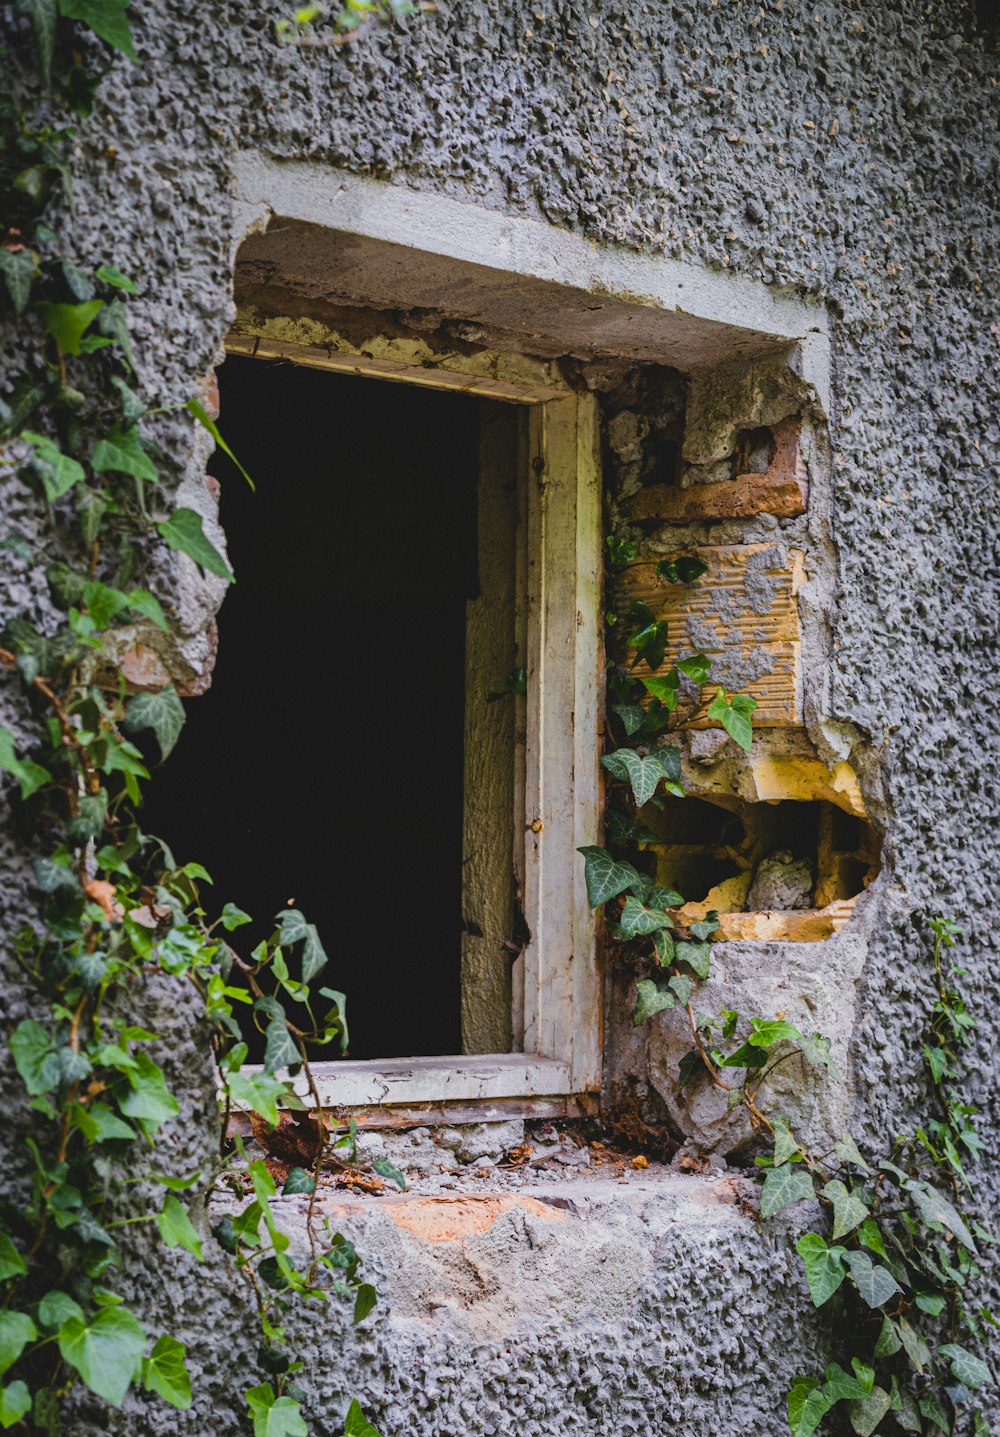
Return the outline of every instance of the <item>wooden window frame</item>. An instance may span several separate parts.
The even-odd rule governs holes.
[[[312,1074],[324,1109],[351,1110],[362,1124],[383,1126],[521,1116],[569,1116],[594,1111],[601,1078],[602,990],[597,961],[595,919],[588,902],[578,847],[600,841],[599,731],[603,688],[601,473],[598,405],[594,394],[572,388],[553,365],[514,354],[417,354],[411,341],[378,340],[362,349],[345,340],[323,347],[269,338],[267,322],[239,322],[225,344],[229,353],[288,361],[322,369],[467,393],[524,406],[519,459],[526,494],[527,540],[524,550],[526,696],[525,741],[515,797],[515,869],[522,883],[522,908],[530,939],[515,967],[513,1022],[515,1053],[312,1063]],[[295,1088],[308,1100],[310,1092],[301,1074]]]

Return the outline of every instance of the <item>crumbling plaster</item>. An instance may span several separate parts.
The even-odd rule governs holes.
[[[997,718],[987,671],[998,618],[992,469],[997,443],[996,327],[997,59],[966,0],[888,0],[740,5],[684,0],[669,6],[560,3],[532,10],[472,0],[340,50],[278,49],[270,26],[284,5],[223,3],[196,19],[185,0],[168,0],[135,16],[141,70],[117,61],[102,87],[94,118],[78,126],[78,260],[111,260],[144,280],[132,323],[141,383],[154,402],[182,402],[214,361],[229,320],[235,150],[377,177],[402,190],[547,222],[580,242],[722,270],[824,301],[836,316],[831,420],[831,521],[839,578],[816,600],[832,631],[831,682],[818,707],[833,750],[843,750],[841,721],[866,734],[883,783],[886,873],[848,1060],[856,1079],[855,1128],[870,1141],[887,1140],[927,1108],[918,1041],[927,1005],[927,944],[912,914],[943,910],[966,922],[970,999],[980,1012],[983,1052],[996,1051],[989,952],[996,915],[989,875],[997,866],[995,763]],[[660,1188],[648,1202],[658,1232],[635,1303],[597,1314],[556,1289],[551,1321],[518,1320],[505,1337],[474,1341],[466,1329],[393,1314],[390,1300],[361,1337],[309,1314],[303,1330],[315,1431],[334,1433],[347,1394],[357,1394],[385,1433],[637,1434],[671,1424],[700,1437],[782,1431],[781,1392],[792,1370],[810,1369],[823,1340],[788,1254],[741,1217],[715,1227],[687,1222],[675,1194]],[[188,1415],[135,1403],[110,1426],[83,1402],[73,1432],[225,1434],[243,1429],[240,1393],[252,1355],[245,1302],[211,1243],[205,1269],[178,1253],[149,1256],[139,1227],[118,1286],[157,1326],[184,1336],[200,1397]],[[154,992],[151,1002],[185,1112],[165,1137],[183,1164],[207,1156],[212,1077],[196,1065],[189,1012]],[[32,913],[24,845],[4,824],[0,918],[7,932]],[[5,555],[0,604],[52,622],[43,568]],[[198,493],[202,459],[177,415],[151,422],[169,475]],[[198,622],[181,560],[155,580],[167,604]],[[33,532],[38,505],[4,480],[4,516],[14,531]],[[517,1284],[522,1219],[506,1214],[503,1282]],[[970,1075],[971,1096],[988,1106],[994,1082],[987,1065]],[[24,1016],[25,1000],[15,980],[3,985],[7,1020]],[[3,721],[23,732],[23,712],[5,688]],[[983,1190],[997,1191],[995,1163],[988,1158]],[[984,1124],[989,1145],[1000,1137],[992,1109]]]

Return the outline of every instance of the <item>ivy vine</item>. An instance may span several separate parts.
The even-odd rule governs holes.
[[[680,657],[664,672],[669,632],[644,603],[633,600],[623,619],[609,612],[609,628],[620,636],[608,683],[612,747],[600,760],[611,778],[606,848],[582,847],[590,904],[605,911],[613,959],[636,972],[635,1025],[675,1008],[685,1012],[692,1045],[679,1064],[678,1087],[707,1078],[728,1110],[741,1108],[767,1151],[755,1159],[763,1174],[760,1214],[764,1220],[807,1201],[822,1213],[821,1230],[806,1231],[795,1244],[814,1306],[831,1305],[833,1330],[844,1360],[795,1379],[786,1404],[792,1437],[852,1432],[858,1437],[891,1432],[988,1437],[989,1428],[976,1396],[996,1380],[980,1351],[985,1330],[1000,1324],[987,1307],[970,1305],[965,1294],[979,1276],[981,1248],[996,1241],[976,1220],[977,1200],[970,1173],[982,1149],[972,1108],[957,1092],[961,1051],[974,1042],[975,1024],[956,985],[964,970],[945,961],[960,931],[947,918],[930,918],[935,991],[923,1055],[937,1100],[938,1114],[895,1142],[884,1158],[865,1157],[853,1135],[845,1131],[829,1152],[815,1153],[797,1140],[788,1117],[768,1110],[767,1079],[792,1057],[835,1074],[829,1038],[805,1033],[782,1016],[744,1016],[731,1009],[708,1015],[697,1009],[698,986],[710,977],[717,912],[687,926],[681,919],[682,896],[650,877],[645,846],[660,841],[642,820],[649,807],[663,807],[663,792],[682,797],[680,749],[669,737],[705,717],[717,721],[742,748],[751,749],[754,699],[710,685],[710,663],[704,654]],[[657,565],[663,583],[695,583],[706,570],[697,556],[680,556]],[[607,542],[612,569],[623,569],[639,556],[633,542],[611,535]]]
[[[44,533],[6,535],[5,555],[27,567],[41,562],[61,620],[56,627],[16,615],[0,636],[0,671],[22,691],[23,732],[0,728],[0,766],[17,782],[19,829],[33,849],[40,912],[16,936],[14,951],[30,1013],[15,1026],[8,1044],[36,1120],[22,1138],[30,1180],[0,1203],[0,1427],[54,1436],[71,1389],[81,1381],[98,1399],[118,1407],[133,1386],[179,1409],[192,1404],[184,1344],[170,1332],[148,1332],[114,1287],[122,1230],[135,1222],[154,1226],[163,1244],[203,1259],[202,1242],[187,1205],[233,1167],[253,1194],[214,1234],[252,1294],[260,1325],[259,1376],[245,1394],[254,1437],[306,1437],[300,1362],[288,1345],[286,1315],[292,1302],[351,1302],[354,1322],[364,1321],[377,1300],[352,1243],[319,1219],[315,1198],[322,1167],[355,1164],[354,1130],[332,1142],[307,1057],[307,1045],[347,1044],[344,994],[318,983],[328,961],[316,930],[295,908],[278,914],[271,937],[243,957],[234,934],[251,919],[232,904],[214,905],[204,896],[211,877],[198,862],[177,863],[165,846],[143,833],[138,812],[151,767],[135,736],[149,734],[165,760],[180,735],[185,710],[173,685],[154,693],[131,693],[117,663],[115,634],[141,623],[169,629],[154,593],[136,584],[137,555],[165,544],[217,576],[233,578],[194,509],[171,506],[146,419],[173,407],[225,443],[199,400],[156,406],[139,391],[127,309],[140,285],[109,262],[84,271],[70,259],[73,218],[69,157],[76,118],[90,114],[102,73],[90,74],[79,53],[76,25],[85,25],[111,50],[136,60],[125,0],[18,0],[35,48],[36,81],[30,102],[0,102],[0,305],[15,331],[19,365],[0,399],[0,478],[21,480],[38,498]],[[155,973],[195,991],[223,1094],[218,1166],[212,1173],[158,1171],[157,1132],[181,1111],[157,1057],[157,1035],[141,1021],[143,981]],[[226,1132],[234,1105],[274,1127],[282,1110],[298,1110],[314,1154],[312,1169],[292,1168],[283,1190],[308,1194],[309,1259],[296,1264],[273,1212],[276,1180]],[[237,1010],[248,1012],[265,1039],[263,1065],[248,1070]],[[344,1419],[348,1437],[379,1437],[354,1401]],[[139,1212],[128,1194],[138,1180],[161,1197]],[[309,1109],[295,1086],[302,1076]]]

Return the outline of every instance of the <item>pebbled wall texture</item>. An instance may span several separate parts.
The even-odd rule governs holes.
[[[835,317],[832,522],[840,579],[833,611],[834,718],[855,724],[878,756],[884,799],[884,877],[852,1050],[857,1130],[874,1141],[910,1126],[927,1107],[918,1035],[927,1009],[929,952],[918,912],[946,912],[965,924],[968,995],[980,1018],[980,1064],[968,1077],[989,1146],[1000,1146],[996,1053],[997,710],[992,659],[998,620],[996,494],[998,422],[997,221],[1000,55],[967,0],[650,0],[442,1],[440,12],[336,49],[279,48],[272,34],[281,3],[140,4],[134,23],[141,65],[116,61],[78,138],[79,259],[111,262],[144,280],[131,320],[140,376],[152,403],[183,401],[212,366],[231,316],[231,161],[236,148],[321,163],[549,222],[591,239],[736,272],[820,298]],[[347,1333],[328,1312],[307,1313],[301,1324],[312,1432],[333,1437],[354,1394],[385,1437],[638,1435],[675,1428],[693,1437],[783,1432],[783,1395],[794,1370],[812,1370],[823,1343],[783,1228],[764,1234],[707,1180],[693,1178],[634,1193],[616,1209],[583,1196],[562,1225],[520,1208],[499,1215],[486,1251],[463,1249],[449,1302],[413,1306],[401,1277],[418,1259],[376,1214],[356,1221],[384,1300],[362,1333]],[[73,1434],[229,1434],[247,1430],[241,1392],[253,1379],[253,1321],[210,1239],[206,1264],[143,1246],[140,1226],[119,1288],[133,1288],[153,1330],[173,1330],[187,1342],[197,1397],[188,1414],[134,1402],[120,1416],[79,1408]],[[150,1010],[170,1041],[173,1083],[187,1105],[170,1135],[178,1165],[208,1157],[212,1087],[176,998],[149,992]],[[22,851],[5,831],[0,916],[8,931],[33,909]],[[0,603],[45,615],[44,573],[5,555]],[[199,489],[205,451],[186,452],[188,429],[164,420],[157,436],[177,477]],[[4,482],[5,521],[29,533],[34,503]],[[579,1228],[563,1259],[547,1250],[571,1222]],[[8,1022],[24,1015],[15,982],[5,987]],[[989,1157],[979,1183],[995,1194],[1000,1172]],[[178,574],[162,572],[158,591],[177,599]],[[5,28],[23,23],[3,5]]]

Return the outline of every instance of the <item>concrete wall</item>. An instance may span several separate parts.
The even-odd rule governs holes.
[[[889,1138],[926,1109],[918,1034],[927,1005],[927,943],[913,916],[921,908],[953,914],[968,925],[969,996],[980,1011],[983,1051],[998,1040],[991,1014],[996,712],[989,672],[998,608],[992,474],[997,442],[996,311],[997,58],[964,0],[742,5],[683,0],[667,5],[450,3],[437,16],[339,50],[278,49],[272,36],[281,4],[220,3],[205,11],[166,0],[135,20],[141,68],[116,63],[79,138],[80,260],[110,260],[145,279],[132,324],[141,380],[152,399],[182,401],[211,366],[232,313],[233,157],[237,149],[331,166],[557,225],[587,240],[730,271],[818,298],[835,316],[830,512],[838,585],[829,598],[832,680],[826,718],[853,724],[877,760],[886,869],[869,932],[850,1060],[857,1128]],[[353,1393],[385,1434],[638,1434],[674,1425],[697,1437],[780,1431],[786,1379],[823,1345],[781,1230],[763,1237],[734,1197],[667,1178],[618,1205],[584,1194],[557,1224],[522,1206],[454,1247],[445,1298],[419,1306],[412,1295],[442,1285],[439,1250],[376,1215],[356,1218],[385,1298],[366,1334],[347,1335],[327,1313],[305,1318],[315,1433],[333,1434]],[[226,1433],[242,1430],[240,1392],[252,1361],[251,1321],[213,1245],[206,1267],[158,1251],[153,1266],[138,1235],[121,1282],[156,1327],[184,1335],[200,1396],[188,1415],[134,1405],[110,1427],[83,1402],[73,1433]],[[211,1076],[197,1061],[188,1019],[172,994],[152,989],[149,1015],[170,1039],[172,1076],[186,1109],[168,1137],[182,1163],[210,1151]],[[182,563],[153,577],[198,646],[215,594],[189,586]],[[205,451],[185,452],[187,426],[163,417],[157,435],[191,501],[211,507],[201,482]],[[0,916],[8,930],[31,912],[22,845],[5,830]],[[5,556],[0,604],[48,614],[43,571]],[[4,481],[6,518],[25,533],[37,522],[33,502]],[[991,1101],[987,1067],[970,1076],[973,1100]],[[4,989],[10,1021],[24,1015],[16,981]],[[556,1226],[577,1236],[543,1263]],[[4,696],[4,721],[19,727],[17,701]]]

